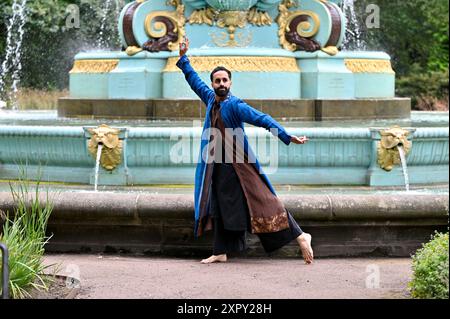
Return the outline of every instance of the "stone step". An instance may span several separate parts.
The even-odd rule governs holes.
[[[80,191],[70,192],[48,193],[54,204],[54,209],[48,225],[48,234],[54,234],[46,248],[48,252],[126,252],[144,254],[155,254],[189,256],[208,254],[212,248],[212,233],[196,238],[193,233],[194,219],[193,196],[189,194],[153,194],[122,192],[107,192]],[[429,240],[434,231],[446,231],[448,226],[448,194],[394,194],[310,195],[279,195],[286,208],[291,212],[304,231],[313,234],[313,248],[317,257],[344,256],[409,256],[425,242]],[[247,239],[248,249],[247,254],[254,256],[265,256],[256,235],[250,234]],[[298,246],[293,242],[272,255],[282,257],[299,255]],[[6,192],[0,192],[0,209],[12,211],[14,206],[11,195]],[[46,194],[41,194],[44,201]]]

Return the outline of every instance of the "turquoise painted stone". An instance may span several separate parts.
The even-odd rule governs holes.
[[[206,3],[210,5],[212,7],[220,11],[245,11],[249,9],[253,6],[259,1],[257,0],[206,0]]]
[[[396,121],[381,121],[373,122],[374,127],[335,121],[333,126],[329,124],[321,127],[313,123],[282,123],[290,135],[307,136],[310,140],[304,145],[284,145],[264,129],[245,125],[245,130],[250,143],[264,170],[274,184],[311,185],[342,185],[397,186],[405,185],[401,166],[397,164],[391,172],[381,169],[377,163],[377,143],[381,139],[379,131],[400,123]],[[100,168],[99,185],[186,184],[192,184],[200,146],[201,124],[185,122],[164,126],[163,122],[125,123],[104,120],[110,127],[123,129],[125,133],[119,136],[123,143],[123,160],[120,167],[110,172]],[[89,136],[86,132],[87,125],[62,126],[69,122],[65,121],[56,125],[0,125],[1,179],[18,179],[20,164],[27,165],[28,176],[32,179],[38,178],[41,169],[41,180],[88,184],[92,184],[95,168],[95,160],[89,153],[87,148]],[[420,125],[420,121],[428,115],[415,111],[413,127],[407,128],[412,133],[407,137],[412,143],[411,152],[406,156],[410,185],[448,183],[449,144],[448,113],[434,114],[426,126]],[[13,124],[18,121],[10,119]]]

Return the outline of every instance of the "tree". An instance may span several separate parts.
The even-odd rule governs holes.
[[[21,86],[42,89],[62,89],[68,87],[68,74],[73,64],[73,57],[80,51],[96,48],[102,23],[105,13],[105,2],[96,0],[33,0],[26,3],[27,18],[23,40]],[[12,15],[12,6],[13,0],[3,0],[0,4],[0,10],[3,14],[0,21],[0,61],[4,60],[6,37],[6,23]],[[107,13],[108,17],[105,21],[103,33],[106,38],[112,38],[110,47],[116,50],[120,48],[116,27],[117,21],[112,21],[110,16],[111,10],[116,10],[115,5],[123,6],[123,0],[113,0]],[[66,20],[70,13],[67,9],[69,5],[78,5],[80,16],[80,29],[72,26],[67,27]]]
[[[410,0],[406,1],[374,0],[363,0],[357,2],[357,9],[361,17],[365,15],[365,9],[368,4],[374,3],[380,7],[380,29],[365,29],[363,33],[370,49],[385,50],[392,57],[394,68],[398,76],[409,75],[411,67],[415,64],[420,66],[423,72],[444,71],[448,68],[448,19],[449,3],[445,0]]]

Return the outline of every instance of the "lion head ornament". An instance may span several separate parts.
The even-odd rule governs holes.
[[[381,141],[377,144],[378,159],[378,163],[382,169],[387,171],[391,171],[394,165],[400,164],[400,156],[399,152],[398,147],[402,147],[404,151],[405,155],[409,153],[411,146],[411,142],[406,139],[409,134],[409,132],[397,126],[390,129],[381,131],[380,133],[381,137]]]
[[[112,170],[116,167],[121,163],[121,155],[123,147],[122,145],[123,143],[119,138],[120,130],[112,128],[102,123],[98,128],[92,129],[88,129],[88,131],[91,135],[91,139],[89,140],[88,147],[89,153],[96,159],[99,145],[103,145],[102,146],[100,161],[101,166],[107,170]]]

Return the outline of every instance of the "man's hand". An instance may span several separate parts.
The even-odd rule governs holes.
[[[181,42],[179,44],[179,55],[180,57],[184,55],[185,55],[188,50],[189,46],[189,41],[187,37],[185,36],[183,36],[183,38]]]
[[[302,144],[306,143],[309,139],[305,136],[299,137],[295,136],[291,136],[291,142],[292,142],[296,144]]]

